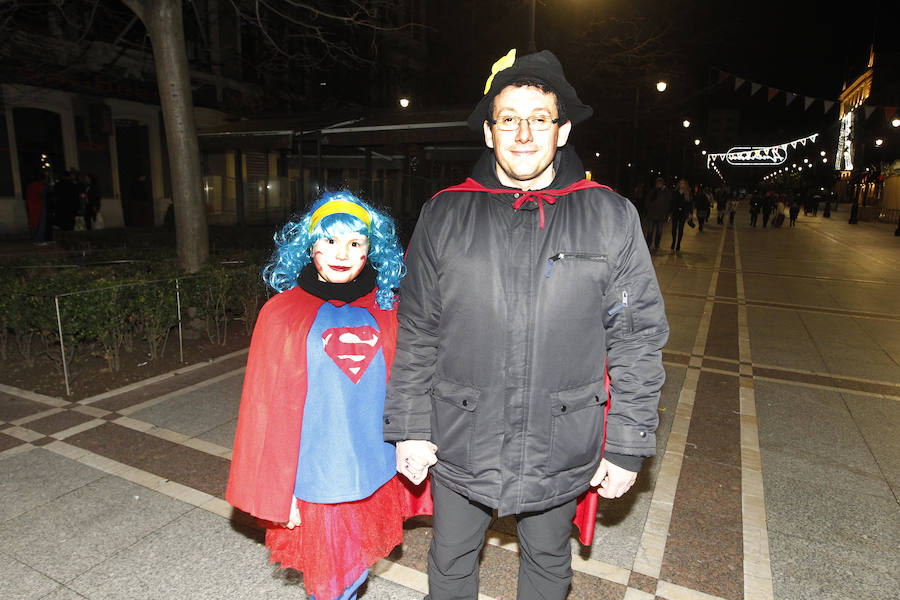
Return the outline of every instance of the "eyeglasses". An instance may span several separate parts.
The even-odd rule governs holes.
[[[535,131],[546,131],[559,122],[559,118],[552,118],[543,115],[527,117],[527,118],[509,115],[502,115],[497,119],[488,120],[491,126],[496,126],[498,130],[505,131],[518,131],[522,121],[527,121],[530,130]]]

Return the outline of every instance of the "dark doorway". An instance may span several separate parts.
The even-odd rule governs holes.
[[[154,211],[150,180],[150,171],[148,127],[131,120],[117,120],[115,128],[119,179],[124,223],[126,226],[147,227],[154,225]]]
[[[53,181],[63,174],[70,165],[65,165],[60,117],[58,113],[35,108],[15,107],[13,113],[22,189],[31,181],[39,175],[42,169],[48,170]]]

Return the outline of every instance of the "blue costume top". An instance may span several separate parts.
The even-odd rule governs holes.
[[[330,302],[323,302],[307,336],[307,359],[308,389],[303,416],[294,496],[304,501],[318,503],[338,503],[366,498],[392,478],[396,471],[394,446],[383,441],[381,434],[386,382],[386,368],[376,319],[365,309],[347,304],[336,306]]]

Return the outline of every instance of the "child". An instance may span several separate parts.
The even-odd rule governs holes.
[[[276,251],[264,271],[264,280],[278,292],[261,309],[250,346],[226,499],[235,506],[267,522],[266,541],[272,562],[303,571],[307,594],[319,600],[356,598],[356,590],[366,579],[369,567],[402,542],[402,521],[412,513],[406,492],[396,475],[395,447],[381,439],[386,381],[394,354],[397,328],[395,291],[406,270],[392,219],[346,192],[323,195],[300,220],[288,223],[275,237]]]

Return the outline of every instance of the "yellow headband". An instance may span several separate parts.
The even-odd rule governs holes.
[[[327,202],[318,208],[312,215],[310,220],[309,231],[311,233],[317,224],[325,217],[332,214],[343,213],[355,216],[365,223],[368,229],[371,229],[371,216],[363,207],[351,201],[339,199],[335,199]]]

